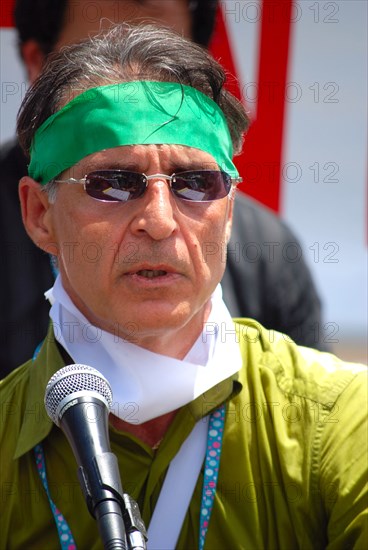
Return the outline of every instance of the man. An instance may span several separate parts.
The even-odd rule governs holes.
[[[323,338],[320,302],[308,269],[302,258],[296,262],[289,262],[283,255],[283,250],[292,243],[301,250],[298,241],[282,221],[265,208],[239,193],[235,205],[233,234],[229,246],[228,264],[222,283],[225,301],[233,315],[255,318],[267,327],[283,332],[300,344],[324,349],[326,345]],[[27,173],[26,160],[18,144],[12,142],[5,146],[0,160],[2,183],[0,187],[2,214],[1,218],[4,222],[1,246],[5,268],[1,272],[1,331],[3,344],[0,353],[0,367],[3,376],[28,358],[42,338],[48,323],[49,308],[43,293],[54,283],[48,255],[40,251],[30,242],[21,224],[18,196],[18,181]],[[47,3],[27,0],[18,0],[16,4],[15,19],[19,36],[20,50],[31,83],[38,76],[47,55],[55,49],[97,32],[102,18],[103,25],[126,20],[151,20],[166,24],[207,47],[213,30],[217,1],[201,0],[189,3],[185,0],[172,0],[141,2],[135,0],[92,2],[85,0],[69,3],[65,0]],[[251,254],[255,247],[263,253],[255,260]],[[272,254],[264,243],[277,243]]]
[[[65,538],[71,548],[101,549],[95,522],[91,519],[78,486],[75,459],[62,432],[45,419],[42,402],[48,380],[60,368],[71,363],[83,363],[99,369],[111,383],[115,398],[108,430],[124,484],[139,505],[145,525],[155,533],[151,548],[318,548],[363,548],[367,537],[365,478],[367,450],[365,366],[344,364],[332,355],[297,346],[251,320],[233,322],[221,298],[220,282],[224,271],[223,253],[231,233],[234,194],[238,176],[231,157],[239,152],[247,121],[243,107],[223,89],[224,72],[204,50],[165,29],[123,26],[55,55],[25,98],[18,120],[18,137],[30,159],[29,174],[19,182],[24,225],[34,242],[57,257],[59,275],[50,293],[52,326],[37,356],[7,377],[2,384],[1,405],[4,412],[1,431],[3,507],[1,532],[3,548],[56,548]],[[208,426],[203,418],[210,414],[205,467],[193,478],[193,494],[186,503],[175,482],[168,489],[163,480],[185,441],[197,448],[191,437],[195,425]],[[184,506],[183,521],[179,521],[172,539],[167,519],[171,506]],[[156,521],[153,517],[161,491],[171,491],[171,497]],[[185,479],[193,466],[190,461],[175,471],[175,479]],[[217,244],[212,254],[205,254],[207,242]]]

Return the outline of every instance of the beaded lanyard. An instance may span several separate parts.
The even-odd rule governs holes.
[[[45,457],[42,444],[40,443],[33,448],[36,462],[37,470],[46,493],[57,528],[60,544],[62,550],[77,550],[77,548],[72,533],[68,524],[61,512],[58,509],[52,499],[50,493],[47,479]],[[33,362],[36,358],[42,345],[42,341],[36,348],[33,357]]]
[[[213,507],[217,484],[221,453],[225,418],[225,405],[223,404],[210,415],[207,441],[207,445],[204,469],[204,477],[202,495],[200,517],[199,542],[199,550],[203,550],[205,539],[207,533],[209,522]]]
[[[47,496],[51,509],[56,525],[59,537],[60,545],[62,550],[77,550],[77,548],[72,534],[68,524],[61,512],[58,509],[52,499],[50,493],[46,473],[45,457],[42,444],[38,444],[33,448],[36,460],[37,469]]]
[[[206,452],[204,467],[204,476],[201,503],[199,537],[199,550],[203,550],[206,536],[214,502],[219,471],[225,416],[225,405],[223,404],[210,415],[208,428]],[[76,550],[77,548],[70,527],[62,514],[58,509],[52,499],[50,493],[47,479],[45,457],[42,444],[40,443],[34,447],[34,451],[38,473],[40,477],[48,499],[58,532],[60,544],[62,550]],[[34,359],[38,352],[38,348],[35,353]]]

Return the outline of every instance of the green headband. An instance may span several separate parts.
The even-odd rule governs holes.
[[[205,151],[212,155],[219,167],[234,177],[239,176],[232,161],[233,147],[226,120],[222,111],[214,101],[194,88],[177,83],[142,81],[132,81],[123,83],[92,88],[77,96],[45,121],[36,131],[30,151],[29,175],[43,185],[88,155],[102,150],[124,145],[145,144],[173,144],[189,146]]]

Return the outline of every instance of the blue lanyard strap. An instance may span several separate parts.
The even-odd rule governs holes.
[[[202,494],[200,517],[199,542],[199,550],[203,550],[206,536],[211,515],[214,503],[214,499],[216,492],[220,462],[225,418],[225,406],[224,404],[211,414],[209,422],[206,453],[204,469],[204,478]]]
[[[34,447],[34,452],[36,461],[37,469],[47,496],[54,518],[59,536],[60,544],[62,550],[76,550],[77,548],[72,534],[68,524],[61,512],[58,509],[52,499],[49,490],[46,472],[45,458],[43,448],[41,444],[39,444]]]

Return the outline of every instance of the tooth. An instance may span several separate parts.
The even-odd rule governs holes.
[[[159,270],[140,270],[138,273],[142,276],[146,277],[147,278],[153,278],[161,275],[165,275],[166,273],[165,271]]]

